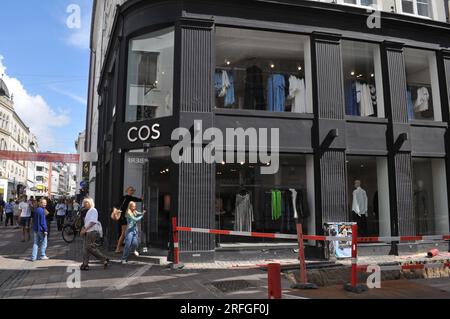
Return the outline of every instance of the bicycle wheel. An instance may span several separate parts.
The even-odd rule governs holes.
[[[64,226],[62,233],[63,240],[67,243],[69,244],[73,242],[74,241],[76,236],[76,232],[75,228],[71,225],[66,225],[68,226]]]

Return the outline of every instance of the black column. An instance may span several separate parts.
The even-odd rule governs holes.
[[[179,76],[180,82],[177,91],[179,95],[179,117],[180,127],[188,128],[193,133],[194,120],[202,120],[204,129],[212,126],[213,119],[212,110],[214,102],[214,89],[213,85],[214,65],[214,34],[213,21],[186,18],[182,18],[177,25],[177,41],[180,50],[177,54],[180,60],[179,69]],[[178,223],[182,226],[210,229],[214,227],[215,165],[203,163],[185,163],[178,165],[178,198],[177,202],[178,212]],[[181,261],[200,260],[212,260],[214,256],[214,236],[206,234],[192,233],[180,233],[180,255]]]
[[[345,108],[343,82],[343,72],[341,52],[341,41],[338,35],[314,33],[312,37],[312,53],[315,124],[315,167],[316,201],[316,224],[317,232],[321,233],[323,222],[343,222],[348,221],[349,217],[347,206],[347,188],[346,167]]]
[[[450,50],[442,50],[438,55],[438,66],[440,83],[441,101],[442,109],[443,121],[449,123],[450,121],[450,108],[449,110],[450,102]],[[445,137],[446,155],[446,167],[448,206],[449,208],[450,206],[450,160],[449,156],[450,152],[450,140],[449,131],[447,130]],[[450,222],[450,212],[449,214],[449,224]],[[449,252],[450,250],[450,242],[449,244]]]
[[[389,170],[390,203],[391,213],[391,232],[393,236],[404,235],[416,235],[416,221],[414,211],[413,198],[411,144],[410,140],[411,136],[410,132],[407,108],[407,87],[406,74],[403,45],[399,43],[385,42],[382,47],[382,53],[384,69],[383,71],[385,87],[385,100],[387,107],[387,115],[389,120],[388,133],[388,140],[389,158],[388,156]]]

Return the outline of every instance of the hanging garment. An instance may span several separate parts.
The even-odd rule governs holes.
[[[369,85],[370,92],[371,94],[372,106],[374,111],[374,115],[377,115],[378,108],[377,97],[377,93],[376,86],[374,85]]]
[[[282,205],[281,200],[281,191],[277,190],[273,190],[272,193],[272,220],[279,220],[281,216],[281,210]]]
[[[263,79],[262,70],[256,66],[252,66],[247,68],[246,72],[245,91],[245,108],[260,110],[265,110],[265,106],[264,87]]]
[[[407,92],[407,108],[408,118],[409,120],[413,120],[414,118],[414,108],[412,96],[412,93],[410,89],[408,89]]]
[[[422,87],[417,90],[417,99],[415,102],[414,107],[414,111],[417,112],[421,112],[426,111],[429,109],[429,105],[430,95],[428,90],[426,87]]]
[[[366,191],[364,190],[360,187],[359,187],[353,192],[353,196],[352,211],[359,215],[359,216],[363,215],[367,215],[368,207],[368,199]]]
[[[225,97],[225,101],[224,103],[225,107],[229,107],[235,104],[235,98],[234,79],[234,74],[231,72],[226,72],[228,79],[228,85],[226,91]]]
[[[281,198],[282,209],[281,220],[281,227],[280,229],[281,233],[290,233],[294,231],[296,227],[295,226],[294,212],[292,208],[292,204],[290,202],[290,192],[283,192]]]
[[[290,99],[294,99],[294,102],[292,108],[292,112],[297,113],[307,113],[306,89],[304,79],[300,79],[292,75],[289,79],[289,97]]]
[[[422,190],[417,190],[414,194],[414,203],[416,218],[416,223],[417,227],[416,232],[420,235],[427,235],[428,231],[428,197],[426,192]]]
[[[353,81],[347,86],[346,91],[346,114],[350,116],[359,116],[358,104],[357,97],[357,85],[356,81]]]
[[[285,110],[285,80],[283,75],[278,74],[274,74],[269,77],[267,83],[267,95],[268,111],[277,112],[284,112]]]
[[[368,84],[361,84],[361,82],[359,87],[360,91],[359,94],[360,98],[359,102],[360,106],[360,115],[363,117],[368,117],[374,115],[374,111],[371,92],[370,88]]]
[[[252,223],[254,220],[253,208],[250,197],[250,194],[242,195],[237,193],[236,197],[235,220],[235,230],[239,231],[252,232]]]

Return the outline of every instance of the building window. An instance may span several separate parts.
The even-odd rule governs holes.
[[[401,8],[401,12],[408,14],[418,15],[419,16],[431,18],[433,17],[432,6],[432,1],[430,0],[400,0]]]
[[[281,33],[244,29],[216,27],[216,69],[214,83],[215,84],[216,108],[257,110],[275,112],[313,113],[311,87],[310,37],[286,33]]]
[[[342,49],[344,81],[346,104],[346,115],[353,116],[385,118],[385,114],[383,94],[381,58],[379,45],[369,43],[353,41],[342,41]]]
[[[347,156],[348,193],[348,197],[350,220],[358,223],[359,233],[360,237],[375,236],[390,236],[391,234],[389,195],[388,167],[387,158],[383,157],[355,156]]]
[[[449,227],[447,193],[447,187],[445,161],[441,159],[413,158],[412,165],[413,163],[414,201],[414,213],[416,225],[416,233],[419,235],[436,235],[447,234],[449,231]]]
[[[215,204],[216,228],[225,230],[229,230],[296,234],[296,223],[302,223],[305,233],[315,234],[314,218],[314,183],[313,156],[307,155],[280,155],[280,170],[275,174],[267,175],[261,173],[261,167],[268,164],[230,163],[216,163],[216,195]],[[262,239],[253,239],[235,237],[219,236],[217,241],[221,244],[226,242],[267,241]]]
[[[367,7],[371,7],[377,9],[378,7],[378,0],[338,0],[338,3],[350,5],[360,6]]]
[[[405,48],[405,59],[407,83],[407,108],[409,120],[427,120],[442,121],[442,117],[438,74],[436,54],[432,51],[421,50]]]
[[[173,87],[174,65],[174,32],[173,28],[169,28],[131,39],[129,43],[127,94],[126,121],[133,122],[162,117],[172,116],[173,112]]]

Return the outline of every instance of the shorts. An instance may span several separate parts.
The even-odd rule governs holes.
[[[20,226],[27,228],[30,228],[31,221],[31,217],[21,217],[20,220]]]

